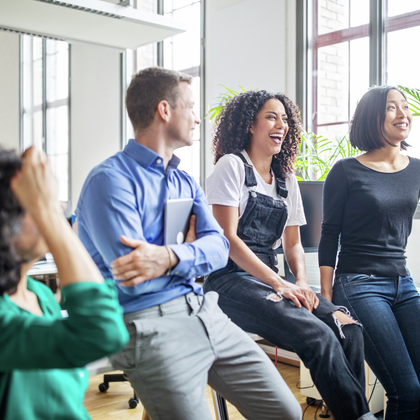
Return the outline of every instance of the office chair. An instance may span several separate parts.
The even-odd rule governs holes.
[[[216,420],[229,420],[226,402],[224,398],[219,395],[216,391],[212,390],[212,395],[215,412],[216,416]],[[128,380],[123,373],[117,373],[115,374],[104,374],[103,378],[103,382],[98,386],[100,393],[105,393],[109,388],[109,383],[114,382],[128,382]],[[128,404],[130,409],[135,409],[140,401],[133,389],[134,396],[129,399]],[[143,412],[142,420],[151,420],[147,413],[145,408]]]
[[[103,383],[102,383],[98,386],[99,390],[101,393],[105,393],[109,388],[109,383],[112,382],[128,382],[128,379],[126,377],[123,373],[118,373],[120,374],[104,374],[103,379]],[[128,402],[129,408],[132,409],[136,408],[139,402],[139,400],[133,388],[133,397],[130,398]]]

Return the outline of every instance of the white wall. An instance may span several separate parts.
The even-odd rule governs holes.
[[[71,48],[71,181],[72,205],[74,210],[84,181],[92,168],[103,160],[120,150],[120,53],[116,50],[80,44],[74,44]]]
[[[206,19],[206,33],[205,72],[206,79],[205,92],[207,105],[223,91],[221,84],[237,90],[239,84],[248,90],[255,89],[264,89],[270,91],[287,93],[293,100],[295,96],[295,30],[296,26],[295,19],[296,0],[213,0],[207,2]],[[212,172],[213,164],[213,157],[211,151],[212,130],[210,122],[205,120],[205,171],[207,176]]]
[[[19,92],[19,35],[2,31],[0,31],[0,144],[6,148],[19,150]]]

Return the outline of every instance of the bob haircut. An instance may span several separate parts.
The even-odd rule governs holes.
[[[406,100],[406,96],[399,89],[393,86],[378,86],[372,88],[365,93],[358,104],[350,124],[349,136],[349,140],[352,146],[362,151],[368,152],[385,147],[383,140],[389,144],[396,147],[387,140],[384,128],[384,123],[386,115],[388,96],[390,91],[393,90],[399,91]],[[406,150],[410,146],[407,142],[403,141],[400,146],[402,150]]]
[[[3,150],[0,146],[0,244],[0,295],[7,293],[13,294],[16,290],[18,284],[20,280],[20,274],[21,262],[12,245],[12,238],[19,234],[21,227],[21,223],[24,212],[17,199],[14,195],[10,187],[10,182],[16,172],[21,166],[21,160],[14,151]]]
[[[251,135],[250,129],[259,112],[266,102],[271,99],[278,99],[283,105],[287,115],[287,120],[289,128],[279,153],[273,156],[272,163],[272,168],[276,177],[284,178],[289,174],[294,173],[294,163],[298,152],[298,148],[300,143],[302,130],[298,107],[286,96],[282,94],[273,94],[261,89],[261,91],[248,91],[240,94],[231,99],[224,107],[217,121],[213,143],[213,149],[215,156],[215,164],[223,155],[236,153],[249,148]]]

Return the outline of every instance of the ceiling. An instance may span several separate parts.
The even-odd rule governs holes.
[[[33,34],[64,40],[68,42],[83,42],[121,49],[133,49],[146,44],[160,41],[170,36],[183,32],[187,29],[185,23],[156,14],[139,11],[129,7],[125,7],[99,0],[0,0],[0,29]]]

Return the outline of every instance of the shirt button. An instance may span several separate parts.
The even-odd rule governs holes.
[[[161,164],[162,163],[162,159],[159,158],[156,160],[157,164]]]

